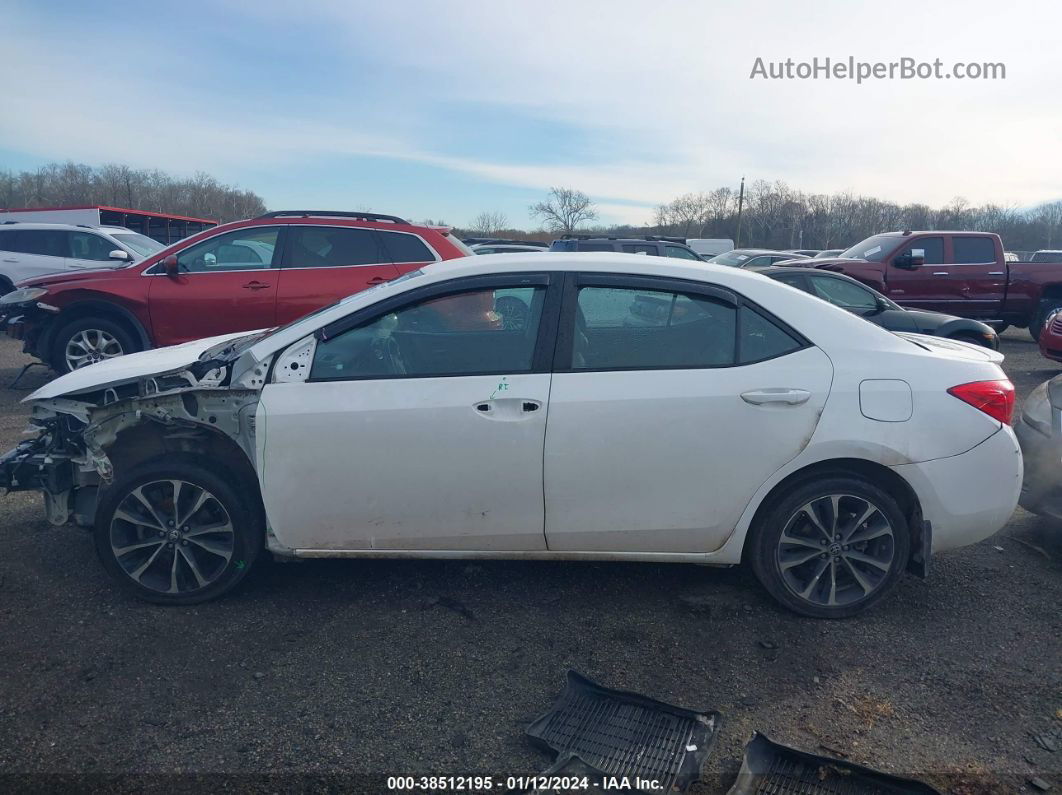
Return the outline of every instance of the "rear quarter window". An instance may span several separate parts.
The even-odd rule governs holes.
[[[380,238],[393,263],[399,264],[435,262],[438,258],[434,252],[418,237],[412,234],[379,231]]]
[[[753,308],[746,304],[741,306],[739,313],[738,356],[738,364],[749,364],[778,357],[800,349],[803,345],[799,340],[768,318]]]

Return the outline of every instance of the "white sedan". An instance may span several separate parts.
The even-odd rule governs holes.
[[[924,576],[934,553],[983,540],[1007,522],[1019,495],[1023,462],[1009,423],[1015,395],[994,351],[932,337],[896,335],[784,284],[739,269],[612,253],[487,255],[433,264],[272,331],[206,340],[112,359],[59,377],[28,397],[39,434],[0,458],[0,486],[43,490],[50,521],[92,526],[102,564],[132,593],[158,603],[191,604],[219,596],[243,580],[263,550],[283,558],[386,557],[643,561],[729,565],[747,562],[774,598],[802,615],[849,616],[879,601],[908,569]]]

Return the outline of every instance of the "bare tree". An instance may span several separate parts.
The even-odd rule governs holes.
[[[571,234],[583,223],[597,218],[597,213],[592,202],[588,196],[580,191],[570,188],[552,187],[546,200],[530,206],[529,211],[532,216],[540,219],[549,230],[555,233]]]
[[[469,228],[479,236],[495,236],[508,227],[508,219],[505,213],[485,211],[479,214],[472,222]]]
[[[1042,226],[1047,248],[1051,249],[1062,225],[1062,200],[1040,204],[1032,213],[1033,220]]]

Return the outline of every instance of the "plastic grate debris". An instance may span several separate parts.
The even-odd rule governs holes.
[[[744,760],[736,782],[729,791],[729,795],[939,795],[938,791],[924,783],[879,772],[850,762],[807,753],[773,742],[764,735],[756,733],[746,747]]]
[[[532,723],[527,732],[531,738],[561,755],[576,754],[581,761],[605,774],[655,782],[661,791],[684,790],[698,778],[701,765],[707,756],[719,725],[719,713],[702,713],[673,706],[633,693],[604,688],[573,671],[568,671],[566,687],[549,712]]]

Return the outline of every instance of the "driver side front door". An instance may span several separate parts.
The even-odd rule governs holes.
[[[459,279],[386,300],[322,331],[306,381],[267,384],[258,406],[259,470],[265,507],[271,529],[281,543],[293,549],[462,550],[545,550],[542,462],[551,377],[550,363],[559,297],[547,274]]]

